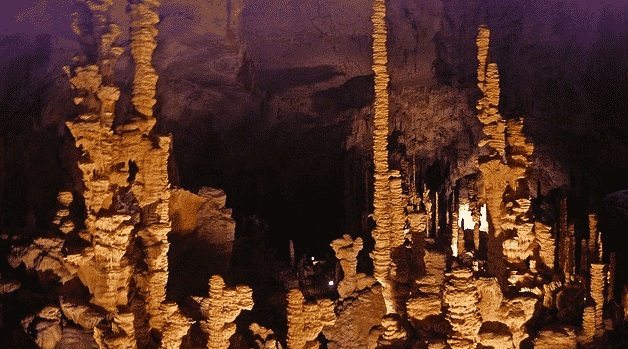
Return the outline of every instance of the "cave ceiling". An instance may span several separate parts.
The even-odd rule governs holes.
[[[371,65],[371,1],[325,0],[207,0],[203,1],[165,0],[160,3],[157,45],[152,62],[159,76],[155,110],[157,134],[173,133],[173,150],[178,176],[172,183],[192,190],[207,185],[226,189],[231,206],[250,214],[267,209],[268,203],[279,204],[287,215],[298,214],[285,225],[286,230],[300,219],[316,220],[319,216],[336,214],[316,207],[311,201],[343,200],[343,178],[347,179],[347,160],[368,157],[370,104],[374,101]],[[536,177],[548,189],[574,182],[574,171],[601,195],[626,188],[618,178],[628,174],[627,158],[628,62],[627,5],[619,1],[583,1],[389,0],[387,18],[392,125],[407,154],[423,159],[451,161],[453,148],[461,177],[470,173],[473,163],[471,153],[482,133],[474,111],[480,91],[476,88],[476,38],[478,25],[485,24],[491,29],[490,59],[499,65],[501,80],[500,112],[507,118],[525,117],[524,131],[536,143]],[[54,152],[60,152],[56,175],[60,183],[72,182],[77,174],[63,166],[69,147],[62,139],[70,137],[64,123],[77,115],[62,67],[73,63],[74,57],[94,50],[93,42],[80,41],[71,29],[73,20],[89,21],[86,5],[69,0],[48,1],[23,1],[2,12],[0,98],[6,164],[15,165],[6,178],[10,181],[31,166],[8,153],[34,141],[27,159],[57,157]],[[125,49],[115,68],[116,83],[124,93],[131,90],[133,67],[129,44],[127,1],[115,1],[109,19],[123,29],[117,43]],[[116,115],[123,115],[131,109],[131,101],[123,95],[116,105]],[[45,138],[32,136],[33,129],[46,133]],[[23,181],[36,181],[37,175],[28,175]],[[24,194],[17,189],[4,196]]]

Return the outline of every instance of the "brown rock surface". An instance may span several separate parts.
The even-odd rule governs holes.
[[[319,343],[316,339],[325,326],[329,326],[334,325],[336,318],[333,302],[328,299],[321,299],[314,302],[305,302],[303,295],[298,289],[289,290],[288,297],[287,318],[288,324],[287,347],[290,349],[313,349],[318,348]]]
[[[206,320],[201,321],[201,327],[204,332],[208,333],[209,337],[207,344],[207,348],[212,349],[225,349],[229,347],[229,339],[235,332],[236,326],[233,322],[242,310],[250,310],[253,308],[252,291],[248,286],[238,286],[235,288],[227,288],[221,276],[215,275],[209,280],[209,297],[205,298],[197,297],[193,297],[195,301],[199,303],[201,314]]]

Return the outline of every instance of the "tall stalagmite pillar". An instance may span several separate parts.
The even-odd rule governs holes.
[[[373,159],[374,163],[374,210],[373,217],[377,226],[372,233],[375,243],[372,254],[374,269],[374,276],[383,287],[384,298],[388,313],[397,313],[394,298],[394,286],[390,276],[390,272],[392,241],[391,236],[392,222],[390,200],[391,192],[390,192],[387,143],[388,129],[388,118],[389,106],[387,89],[389,80],[386,64],[387,60],[387,52],[386,48],[387,32],[385,20],[386,12],[386,0],[374,0],[372,17],[373,29],[373,63],[372,68],[375,74],[375,91],[374,114],[373,145],[374,149]]]
[[[605,301],[605,289],[604,289],[606,281],[606,265],[595,263],[590,264],[590,274],[591,278],[590,283],[591,296],[595,303],[595,332],[596,336],[600,336],[604,333],[603,313],[603,309]]]
[[[608,275],[608,281],[607,279],[608,284],[607,301],[610,302],[614,301],[615,284],[616,262],[616,256],[615,252],[611,252],[610,255],[610,261]]]

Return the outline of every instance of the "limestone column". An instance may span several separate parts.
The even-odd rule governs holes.
[[[606,275],[606,265],[592,262],[590,275],[591,277],[590,286],[591,296],[595,303],[595,330],[596,336],[600,336],[604,333],[603,310],[605,299],[605,290],[604,290]]]
[[[586,275],[588,271],[588,257],[587,259],[588,253],[588,249],[587,240],[582,238],[581,243],[580,266],[580,275],[585,276],[587,276]]]
[[[373,13],[371,17],[373,25],[373,63],[372,68],[375,74],[375,93],[373,143],[374,151],[373,155],[374,167],[374,198],[373,202],[374,208],[373,217],[377,226],[372,232],[375,244],[372,254],[374,269],[374,277],[382,285],[384,298],[388,313],[397,313],[394,297],[394,284],[390,277],[391,251],[393,241],[392,230],[391,194],[389,181],[391,176],[388,166],[388,152],[387,148],[389,103],[388,98],[388,88],[389,76],[387,72],[387,52],[386,48],[387,32],[385,19],[386,15],[386,0],[373,0]]]
[[[468,349],[475,348],[477,344],[475,340],[482,323],[477,305],[479,301],[477,287],[476,283],[473,278],[473,274],[470,270],[461,268],[453,271],[446,282],[443,297],[443,301],[447,310],[446,319],[451,324],[453,333],[447,340],[452,349]]]

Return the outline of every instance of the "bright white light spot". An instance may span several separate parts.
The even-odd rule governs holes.
[[[469,209],[469,205],[468,204],[464,204],[459,207],[458,223],[458,227],[459,226],[463,228],[465,230],[473,230],[475,227],[475,223],[473,222],[472,213]],[[464,221],[464,227],[462,227],[463,219]]]
[[[314,261],[315,259],[315,257],[311,257],[311,260]]]
[[[329,286],[333,286],[334,284],[334,282],[332,281],[330,281],[328,282]]]
[[[488,232],[487,213],[486,203],[481,208],[481,216],[480,227],[480,231]]]

